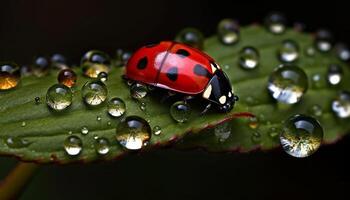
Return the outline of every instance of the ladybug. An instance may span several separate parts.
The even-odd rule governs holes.
[[[199,50],[181,43],[169,41],[163,41],[157,44],[148,45],[140,48],[131,56],[127,63],[126,68],[125,78],[130,80],[184,94],[188,96],[200,96],[208,101],[205,112],[210,108],[213,103],[220,111],[227,112],[231,110],[234,104],[239,99],[234,94],[228,77],[215,62],[211,57]]]

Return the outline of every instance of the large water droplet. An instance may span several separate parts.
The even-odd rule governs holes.
[[[299,49],[298,45],[295,41],[291,40],[286,40],[282,42],[282,46],[280,47],[278,51],[278,55],[279,59],[283,62],[292,62],[296,60],[299,56]]]
[[[143,84],[137,83],[135,83],[131,85],[130,92],[131,96],[135,99],[140,99],[144,98],[147,94],[148,90],[146,86]]]
[[[96,106],[99,105],[105,101],[108,93],[106,85],[102,82],[98,80],[94,80],[96,81],[92,81],[85,83],[85,84],[82,89],[82,96],[85,103],[92,106]]]
[[[25,139],[18,137],[7,137],[5,140],[6,145],[11,148],[22,148],[26,147],[30,145],[30,142]]]
[[[266,27],[271,33],[276,34],[280,34],[284,33],[284,32],[286,28],[286,19],[284,15],[280,13],[276,12],[275,12],[273,13],[272,13],[265,18],[265,25]]]
[[[127,116],[123,121],[118,124],[116,131],[116,138],[119,143],[124,147],[127,149],[132,150],[136,150],[140,149],[150,140],[151,136],[151,129],[147,121],[140,117],[136,116]]]
[[[11,89],[17,86],[20,80],[20,72],[19,67],[17,64],[10,62],[6,63],[0,63],[0,90],[6,90]]]
[[[204,41],[204,37],[202,33],[198,30],[194,28],[186,28],[179,32],[175,39],[178,43],[179,42],[187,44],[196,48],[202,49]]]
[[[333,38],[332,34],[328,30],[322,29],[316,32],[315,45],[317,49],[321,52],[327,52],[332,48],[333,42]]]
[[[341,82],[343,74],[343,71],[340,65],[335,64],[331,64],[330,66],[329,64],[327,76],[327,80],[330,85],[337,85]]]
[[[275,69],[269,77],[268,85],[268,89],[272,97],[278,101],[284,103],[289,104],[293,104],[299,102],[301,98],[307,90],[308,86],[308,81],[306,73],[300,68],[296,66],[292,65],[281,65]]]
[[[244,69],[254,69],[258,66],[259,62],[259,54],[258,50],[257,50],[253,47],[244,47],[240,52],[240,66]]]
[[[214,132],[215,136],[217,137],[219,142],[223,142],[225,141],[230,137],[231,133],[231,123],[229,122],[225,122],[220,124],[215,127]]]
[[[161,127],[157,125],[153,127],[152,131],[154,135],[160,135],[162,132]]]
[[[95,50],[90,50],[92,51],[88,51],[82,58],[81,61],[81,65],[84,75],[93,78],[97,78],[99,73],[103,72],[107,73],[110,71],[110,67],[111,63],[110,58],[107,54],[101,51]]]
[[[108,154],[109,150],[110,150],[110,146],[109,141],[107,138],[102,137],[95,139],[95,149],[97,153],[101,155],[105,155]]]
[[[231,45],[237,43],[240,35],[239,26],[238,22],[232,19],[223,19],[218,25],[217,32],[220,40],[223,44],[227,45]]]
[[[122,99],[115,97],[116,98],[112,98],[108,103],[108,112],[111,116],[115,117],[119,117],[123,115],[125,113],[126,109],[126,105],[124,101]]]
[[[346,118],[350,117],[350,92],[346,91],[341,91],[343,92],[340,92],[336,99],[335,98],[332,102],[332,109],[336,116],[340,118]]]
[[[350,59],[350,50],[346,45],[342,43],[339,43],[335,45],[335,50],[338,58],[343,61],[349,61]]]
[[[178,101],[173,104],[170,109],[170,114],[171,116],[176,122],[181,123],[188,121],[191,115],[191,110],[189,105],[183,101]]]
[[[285,152],[294,157],[302,158],[310,155],[317,151],[321,144],[323,137],[323,130],[321,126],[317,120],[311,117],[303,115],[295,115],[287,120],[284,125],[283,129],[280,135],[280,142]]]
[[[58,75],[58,81],[59,83],[64,85],[68,87],[71,87],[75,85],[76,84],[77,76],[75,72],[73,70],[69,69],[63,69],[63,71],[62,69]]]
[[[48,89],[46,96],[46,102],[49,107],[57,111],[63,110],[70,106],[72,102],[72,96],[73,96],[71,91],[70,88],[62,84],[55,84]]]
[[[82,141],[79,137],[71,135],[66,138],[64,142],[64,148],[67,154],[73,156],[79,155],[82,150],[82,145],[83,147]]]

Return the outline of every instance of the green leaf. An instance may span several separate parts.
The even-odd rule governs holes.
[[[106,84],[109,92],[109,98],[118,97],[126,101],[127,111],[126,116],[135,115],[148,119],[151,127],[160,126],[163,132],[159,136],[153,135],[148,146],[144,150],[164,145],[183,137],[187,133],[191,133],[178,145],[182,147],[202,146],[213,151],[240,149],[246,151],[256,148],[261,145],[264,150],[278,145],[275,139],[268,137],[267,130],[274,125],[277,129],[281,127],[281,121],[285,120],[287,116],[297,113],[307,113],[310,106],[316,103],[322,106],[324,113],[319,119],[325,130],[325,141],[332,142],[348,131],[350,125],[344,120],[337,120],[330,111],[330,102],[341,88],[349,85],[349,73],[348,68],[342,67],[345,72],[342,84],[336,88],[331,88],[326,85],[316,88],[311,87],[302,102],[288,108],[282,107],[272,100],[266,90],[267,77],[279,63],[276,54],[276,50],[284,39],[293,39],[301,46],[301,56],[297,64],[305,70],[309,77],[316,73],[325,74],[329,63],[336,63],[346,66],[332,54],[322,54],[318,53],[313,57],[306,57],[303,53],[306,47],[312,45],[313,40],[311,35],[290,30],[281,35],[274,35],[267,32],[264,28],[257,26],[251,26],[241,29],[241,39],[239,43],[233,46],[222,45],[215,35],[205,41],[204,50],[216,59],[221,66],[229,65],[228,69],[224,68],[231,80],[236,93],[241,99],[230,113],[210,112],[199,118],[199,108],[194,108],[190,120],[186,123],[181,124],[175,123],[169,114],[170,102],[162,105],[157,95],[149,95],[141,101],[146,103],[146,112],[140,109],[140,102],[133,100],[130,96],[128,87],[121,78],[124,68],[113,67]],[[88,79],[82,76],[79,69],[75,69],[79,75],[77,85],[74,89],[73,105],[67,110],[59,113],[51,111],[44,102],[47,89],[53,84],[57,82],[57,71],[52,71],[49,75],[42,78],[30,77],[22,78],[20,86],[12,90],[0,93],[0,154],[17,156],[24,160],[43,163],[52,162],[66,163],[80,161],[87,162],[97,160],[110,160],[115,159],[129,152],[121,147],[115,139],[115,128],[121,119],[111,118],[107,113],[105,104],[97,108],[92,109],[87,107],[82,101],[81,94],[81,87]],[[248,45],[256,47],[260,53],[260,66],[256,70],[248,71],[243,70],[238,67],[238,53],[241,48]],[[63,143],[69,132],[81,138],[83,142],[83,150],[80,155],[71,157],[65,153]],[[219,142],[211,128],[220,123],[238,117],[238,119],[230,121],[231,135],[225,142]],[[109,154],[102,156],[97,154],[94,146],[95,136],[108,138],[111,144]],[[247,125],[248,119],[242,117],[241,112],[253,112],[259,119],[259,127],[253,130]],[[9,137],[25,140],[25,144],[20,145],[15,148],[7,145],[6,141]],[[258,144],[251,141],[252,133],[257,131],[261,134],[261,140]],[[89,132],[85,137],[80,133],[83,126],[88,127]],[[36,105],[34,100],[39,95],[43,103]],[[99,121],[96,119],[99,115],[103,119]]]
[[[279,140],[278,136],[286,119],[296,114],[305,114],[315,117],[320,123],[324,130],[324,144],[334,143],[346,134],[349,133],[350,127],[349,119],[338,119],[331,110],[331,103],[342,90],[348,90],[350,83],[350,74],[348,64],[341,61],[337,58],[334,52],[326,53],[321,53],[317,51],[314,56],[310,56],[306,55],[306,50],[314,45],[314,37],[310,34],[303,33],[293,30],[288,30],[285,34],[279,35],[274,35],[257,26],[252,26],[241,30],[242,37],[240,42],[234,46],[222,46],[217,40],[215,36],[207,39],[205,47],[208,53],[218,60],[221,65],[228,65],[229,69],[224,70],[229,74],[231,81],[236,93],[241,99],[238,104],[242,107],[246,108],[244,111],[250,112],[256,115],[257,123],[253,124],[251,119],[236,119],[229,122],[210,129],[206,129],[198,134],[188,134],[182,141],[177,144],[178,148],[186,148],[201,147],[209,151],[234,151],[245,152],[257,149],[267,150],[279,146]],[[300,48],[300,57],[295,63],[307,73],[309,81],[309,88],[300,102],[294,105],[288,106],[281,105],[271,98],[266,89],[269,75],[272,71],[280,62],[277,56],[277,50],[285,39],[291,39],[297,42]],[[260,65],[258,69],[251,71],[246,71],[239,67],[238,60],[238,53],[243,46],[253,46],[259,50],[260,56]],[[342,67],[344,74],[341,83],[336,86],[331,86],[326,82],[328,67],[331,64],[338,64]],[[322,111],[322,116],[315,116],[311,108],[317,104]],[[318,83],[311,80],[314,75],[320,75],[321,79]],[[226,137],[222,138],[226,133]]]

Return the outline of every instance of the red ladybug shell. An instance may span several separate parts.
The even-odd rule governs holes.
[[[213,74],[212,65],[216,66],[213,59],[204,53],[196,49],[180,43],[165,41],[158,44],[146,46],[141,48],[135,52],[129,60],[126,67],[126,77],[132,80],[179,92],[192,95],[201,93],[206,87]]]

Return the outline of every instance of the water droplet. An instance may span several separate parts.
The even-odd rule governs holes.
[[[91,106],[95,106],[99,105],[104,102],[107,98],[107,95],[108,93],[106,85],[102,82],[98,80],[93,80],[95,81],[90,81],[84,84],[83,88],[82,89],[82,96],[85,103]]]
[[[21,124],[22,127],[25,127],[26,126],[26,122],[24,120]]]
[[[343,74],[343,71],[340,65],[335,64],[331,64],[331,66],[330,64],[328,68],[327,79],[329,84],[333,85],[337,85],[341,82]]]
[[[131,96],[135,99],[140,99],[144,98],[147,94],[148,91],[146,86],[143,84],[137,83],[135,83],[131,85],[130,92]]]
[[[87,135],[89,132],[88,128],[85,126],[84,125],[81,129],[81,134],[83,135]]]
[[[115,65],[120,67],[125,66],[132,55],[132,52],[123,50],[121,49],[117,49],[116,54],[116,56]]]
[[[323,130],[321,126],[317,120],[311,117],[303,115],[295,115],[288,119],[284,125],[283,129],[280,135],[280,142],[285,152],[294,157],[302,158],[310,155],[317,151],[321,144],[323,137]]]
[[[332,34],[328,30],[322,29],[318,31],[317,30],[315,41],[315,45],[317,49],[321,52],[328,52],[332,48],[333,42],[333,38]]]
[[[269,127],[268,134],[270,138],[276,138],[279,134],[278,130],[276,129],[278,128],[272,127],[270,129]]]
[[[256,144],[261,142],[261,134],[259,132],[255,131],[252,133],[252,134],[251,138],[252,142]]]
[[[336,54],[340,60],[345,61],[349,61],[350,59],[350,50],[346,45],[342,43],[339,43],[335,45],[335,50]]]
[[[282,103],[290,104],[294,104],[300,101],[301,98],[307,90],[308,86],[308,81],[306,73],[300,68],[294,65],[281,65],[275,69],[269,77],[268,85],[268,89],[272,97],[278,101]]]
[[[154,126],[152,131],[154,135],[160,135],[162,132],[161,127],[157,125],[155,126]]]
[[[33,71],[34,75],[38,76],[39,77],[43,76],[47,74],[50,68],[50,63],[48,59],[46,57],[42,56],[38,56],[34,58],[33,65]]]
[[[97,116],[96,119],[97,121],[101,121],[102,120],[101,116]]]
[[[65,56],[64,56],[61,54],[60,54],[57,53],[52,55],[50,61],[51,61],[51,65],[55,68],[63,70],[63,69],[67,69],[68,68]]]
[[[24,77],[32,75],[32,69],[30,65],[24,65],[20,67],[20,75]]]
[[[64,142],[64,148],[67,154],[73,156],[79,155],[82,150],[82,145],[83,147],[82,141],[79,137],[71,135],[66,138]]]
[[[68,134],[71,135],[73,134],[73,131],[70,130],[69,132],[68,130]]]
[[[108,102],[108,112],[111,116],[115,117],[119,117],[123,115],[126,111],[126,106],[125,102],[122,99],[115,97]]]
[[[99,73],[103,72],[107,73],[110,71],[110,67],[111,63],[110,58],[107,54],[101,51],[96,50],[93,50],[89,51],[82,57],[81,62],[82,69],[85,76],[92,78],[97,78]]]
[[[14,88],[17,86],[20,80],[20,72],[19,67],[17,64],[10,62],[6,63],[0,63],[0,90],[6,90]]]
[[[240,52],[240,66],[244,69],[254,69],[258,66],[259,62],[259,54],[258,50],[257,50],[253,47],[244,47]]]
[[[109,120],[107,123],[108,126],[111,126],[112,124]]]
[[[66,86],[61,84],[55,84],[49,88],[46,95],[46,102],[49,107],[57,111],[63,110],[70,106],[72,102],[72,93],[69,87]]]
[[[35,97],[34,100],[36,105],[39,105],[41,102],[41,98],[39,97]]]
[[[146,103],[145,102],[141,102],[140,105],[140,109],[143,111],[147,110],[146,109]]]
[[[350,117],[350,92],[346,91],[341,91],[343,92],[340,92],[336,99],[335,98],[332,102],[332,109],[336,116],[340,118],[346,118]]]
[[[249,119],[248,126],[252,129],[256,129],[259,125],[259,121],[257,117],[250,117]]]
[[[73,70],[69,69],[63,69],[63,71],[62,69],[58,75],[58,81],[59,83],[64,85],[68,87],[71,87],[75,85],[77,80],[77,76],[75,72]]]
[[[316,104],[314,105],[312,105],[309,110],[309,113],[313,116],[318,117],[322,116],[323,112],[322,107],[320,105]]]
[[[321,74],[316,73],[318,74],[313,74],[312,77],[312,87],[315,88],[320,88],[324,86],[325,86],[325,82],[327,82],[322,78]]]
[[[110,146],[109,141],[107,138],[101,137],[96,139],[95,140],[95,149],[97,153],[101,155],[105,155],[108,154],[109,150],[110,150]]]
[[[106,72],[102,72],[98,74],[98,79],[103,82],[106,82],[108,79],[108,74]]]
[[[295,41],[291,40],[286,40],[282,42],[282,46],[279,48],[278,52],[278,56],[280,60],[280,61],[285,62],[292,62],[296,60],[299,56],[299,47],[297,43]]]
[[[6,145],[11,148],[22,148],[26,147],[30,145],[30,142],[25,139],[18,137],[7,137],[5,141]]]
[[[140,117],[136,116],[127,116],[123,121],[118,124],[116,131],[116,138],[119,143],[124,147],[127,149],[132,150],[137,150],[142,148],[145,144],[145,143],[149,141],[151,137],[151,129],[147,121]]]
[[[316,51],[314,47],[310,46],[311,47],[307,47],[305,50],[305,55],[311,57],[315,55],[316,53]]]
[[[275,12],[273,13],[272,13],[265,18],[265,25],[266,27],[271,33],[276,34],[280,34],[284,33],[284,32],[286,28],[286,19],[284,15],[280,13],[276,12]]]
[[[215,136],[217,137],[219,142],[223,142],[227,140],[230,137],[231,133],[231,126],[230,122],[225,122],[220,124],[215,127],[214,132]]]
[[[202,49],[204,41],[204,35],[198,30],[194,28],[186,28],[179,32],[175,39],[178,42],[184,43],[188,45],[192,46],[199,49]]]
[[[237,43],[239,39],[240,33],[239,26],[238,22],[232,19],[223,19],[218,25],[217,32],[220,40],[223,44],[227,45],[231,45]]]
[[[176,122],[181,123],[188,121],[191,115],[191,110],[189,105],[183,101],[178,101],[173,104],[170,109],[170,114],[171,116]]]

